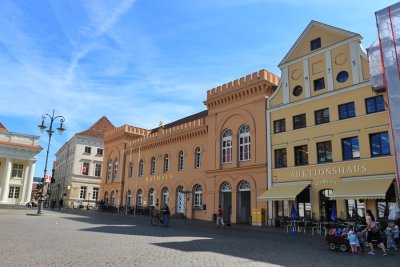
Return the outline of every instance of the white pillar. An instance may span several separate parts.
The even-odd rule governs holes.
[[[35,167],[35,162],[33,161],[29,161],[29,165],[27,173],[24,180],[23,190],[21,202],[22,205],[27,203],[30,202],[31,198],[32,186],[33,182],[33,178]]]
[[[6,158],[6,164],[4,173],[3,177],[2,186],[0,194],[0,203],[6,204],[7,202],[8,204],[9,182],[10,184],[12,165],[12,161],[10,158]]]

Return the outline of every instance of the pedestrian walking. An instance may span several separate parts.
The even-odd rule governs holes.
[[[165,204],[165,205],[162,211],[163,211],[163,222],[164,226],[168,226],[170,221],[170,212],[169,208],[167,204]]]
[[[371,240],[377,240],[377,241],[381,248],[383,253],[383,256],[387,256],[386,250],[381,238],[379,230],[376,224],[376,222],[371,210],[367,208],[366,212],[365,217],[367,225],[367,241],[371,250],[367,253],[370,255],[375,255],[375,252],[374,245]]]
[[[223,225],[223,229],[225,229],[225,225],[223,219],[223,211],[221,207],[221,205],[219,205],[217,212],[217,228],[219,228],[221,223],[222,227]]]
[[[59,201],[59,209],[62,209],[63,207],[63,201],[62,197]]]

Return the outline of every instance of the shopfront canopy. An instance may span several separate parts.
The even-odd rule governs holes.
[[[386,178],[374,179],[342,179],[342,183],[337,187],[329,197],[329,198],[334,199],[378,199],[386,197],[386,193],[389,187],[393,181],[395,177],[384,177]]]
[[[265,192],[257,198],[260,200],[272,201],[273,200],[277,201],[282,200],[295,200],[296,196],[302,192],[311,182],[306,182],[308,183],[275,183],[269,190]]]

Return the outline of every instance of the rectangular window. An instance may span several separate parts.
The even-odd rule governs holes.
[[[95,168],[95,175],[96,177],[100,177],[101,176],[101,172],[102,164],[96,163]]]
[[[293,116],[293,129],[298,129],[307,127],[306,126],[306,114],[301,114],[299,115]]]
[[[332,162],[332,148],[331,141],[327,141],[325,142],[317,143],[317,151],[318,163],[323,163]]]
[[[89,163],[87,162],[83,162],[82,173],[82,175],[88,175],[89,173]]]
[[[338,106],[339,114],[339,119],[341,120],[350,118],[355,117],[355,107],[354,102],[348,102],[350,103],[343,104]]]
[[[91,152],[91,147],[85,146],[85,153],[90,154]]]
[[[250,160],[250,135],[248,134],[246,135],[241,135],[239,138],[239,160],[241,161],[245,161]]]
[[[311,40],[310,45],[310,50],[312,51],[317,49],[321,47],[321,38],[317,38],[313,40]]]
[[[360,158],[360,154],[359,143],[358,137],[350,137],[352,138],[348,138],[342,139],[342,152],[343,160],[349,160],[353,159]]]
[[[94,200],[98,200],[99,190],[99,188],[95,188],[97,187],[93,188],[92,195],[92,199]]]
[[[97,148],[97,155],[103,155],[103,149],[101,148]]]
[[[388,132],[383,132],[379,133],[371,134],[369,135],[370,141],[371,157],[375,157],[379,156],[390,155],[390,145]]]
[[[317,79],[313,81],[314,87],[314,91],[317,91],[325,88],[325,84],[323,76],[322,78]]]
[[[9,189],[9,194],[8,198],[12,198],[17,199],[19,198],[20,187],[10,186]]]
[[[385,110],[384,100],[382,95],[379,95],[374,97],[368,98],[365,100],[366,106],[366,112],[367,114],[379,112]]]
[[[86,193],[87,187],[82,186],[80,189],[80,199],[86,199]]]
[[[307,165],[308,163],[308,147],[307,145],[304,145],[300,146],[294,147],[295,157],[295,166]]]
[[[286,148],[282,148],[284,149],[277,149],[274,151],[275,157],[275,168],[282,168],[287,167],[287,157]]]
[[[274,133],[276,133],[285,132],[286,130],[286,126],[285,119],[282,119],[274,121]]]
[[[318,110],[314,112],[315,114],[315,125],[323,124],[325,123],[329,123],[330,119],[329,118],[329,109],[327,108],[319,110]]]
[[[22,178],[23,172],[23,164],[17,164],[15,163],[13,164],[12,177],[18,177]]]

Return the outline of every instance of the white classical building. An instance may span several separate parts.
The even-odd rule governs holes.
[[[38,154],[39,154],[42,149],[39,144],[40,137],[31,135],[9,132],[0,121],[0,204],[20,205],[24,205],[31,200],[31,196],[34,172]]]
[[[113,124],[104,116],[86,130],[78,133],[77,133],[56,152],[56,160],[53,164],[54,172],[54,182],[51,186],[51,200],[55,200],[57,204],[62,197],[64,206],[73,207],[77,207],[80,205],[94,205],[98,198],[100,185],[104,146],[103,142],[104,132],[114,128]]]

